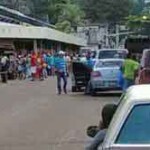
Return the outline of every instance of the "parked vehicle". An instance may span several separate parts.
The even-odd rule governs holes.
[[[150,148],[150,114],[150,95],[149,88],[150,90],[150,85],[137,85],[139,86],[134,86],[129,88],[126,92],[121,98],[116,110],[110,123],[108,129],[107,129],[101,144],[100,143],[99,150],[149,150]]]
[[[104,59],[97,61],[95,65],[91,74],[90,82],[89,87],[90,85],[90,91],[91,95],[95,95],[96,93],[96,92],[104,90],[120,90],[121,88],[118,81],[118,76],[119,72],[124,60],[122,59]]]
[[[98,51],[97,50],[96,58],[97,60],[102,59],[124,59],[128,53],[128,50],[124,49],[102,49]]]
[[[81,47],[79,51],[79,54],[82,56],[84,54],[90,53],[96,50],[98,48],[90,46],[85,46],[87,47]]]

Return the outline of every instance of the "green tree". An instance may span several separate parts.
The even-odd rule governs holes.
[[[137,15],[142,14],[140,13],[144,10],[145,2],[144,1],[146,0],[134,0],[134,3],[132,11],[131,10],[132,15]]]
[[[55,24],[56,24],[57,29],[62,30],[60,31],[70,32],[74,29],[73,28],[81,24],[84,17],[84,13],[83,12],[77,4],[75,4],[70,0],[52,0],[49,5],[49,17],[51,22]]]
[[[47,19],[48,9],[49,1],[47,0],[31,0],[33,1],[30,0],[30,2],[28,6],[30,7],[32,13],[30,14],[34,17],[45,21]]]
[[[124,19],[124,17],[128,16],[131,12],[133,5],[133,1],[131,0],[88,0],[84,0],[83,7],[84,11],[85,10],[87,18],[88,19],[92,22],[99,22],[97,23],[104,22],[111,22],[115,23],[120,21]]]
[[[134,15],[127,17],[127,21],[126,23],[127,25],[130,29],[131,30],[138,34],[145,35],[149,35],[150,33],[150,27],[149,29],[150,23],[150,14],[143,14],[143,13],[139,15]]]

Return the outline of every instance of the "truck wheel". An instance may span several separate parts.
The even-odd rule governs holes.
[[[72,92],[77,92],[77,88],[74,86],[72,86]]]

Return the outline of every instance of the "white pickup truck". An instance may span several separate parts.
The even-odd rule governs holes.
[[[119,104],[110,124],[108,128],[104,139],[102,145],[101,143],[98,149],[99,150],[150,150],[150,85],[137,85],[139,86],[134,86],[128,89],[126,93],[121,97]]]

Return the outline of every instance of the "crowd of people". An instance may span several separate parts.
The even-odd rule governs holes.
[[[53,54],[49,52],[40,52],[34,53],[36,52],[32,52],[28,54],[16,54],[8,56],[5,56],[1,57],[0,62],[1,72],[7,71],[8,73],[8,78],[12,79],[16,79],[17,78],[21,80],[26,79],[30,79],[33,81],[37,79],[43,80],[45,78],[53,74],[54,64],[55,66],[55,61],[58,55],[57,54]],[[67,62],[71,61],[70,60],[70,56],[66,53],[64,57],[65,57]]]
[[[16,79],[23,80],[27,79],[33,81],[38,80],[42,81],[48,77],[48,76],[52,76],[56,75],[57,77],[57,84],[58,94],[61,94],[62,90],[61,85],[61,79],[63,79],[64,83],[63,89],[64,93],[68,93],[66,88],[67,84],[67,76],[68,78],[70,71],[71,73],[71,62],[74,60],[80,60],[81,56],[76,53],[67,53],[63,51],[59,51],[55,53],[41,51],[39,52],[33,52],[26,54],[16,54],[8,56],[5,56],[1,57],[0,62],[0,70],[1,74],[2,82],[5,83],[7,82],[7,78],[10,79]],[[83,60],[83,56],[81,60],[81,61],[87,64],[90,68],[94,64],[90,56],[91,55],[86,55],[84,61]]]

